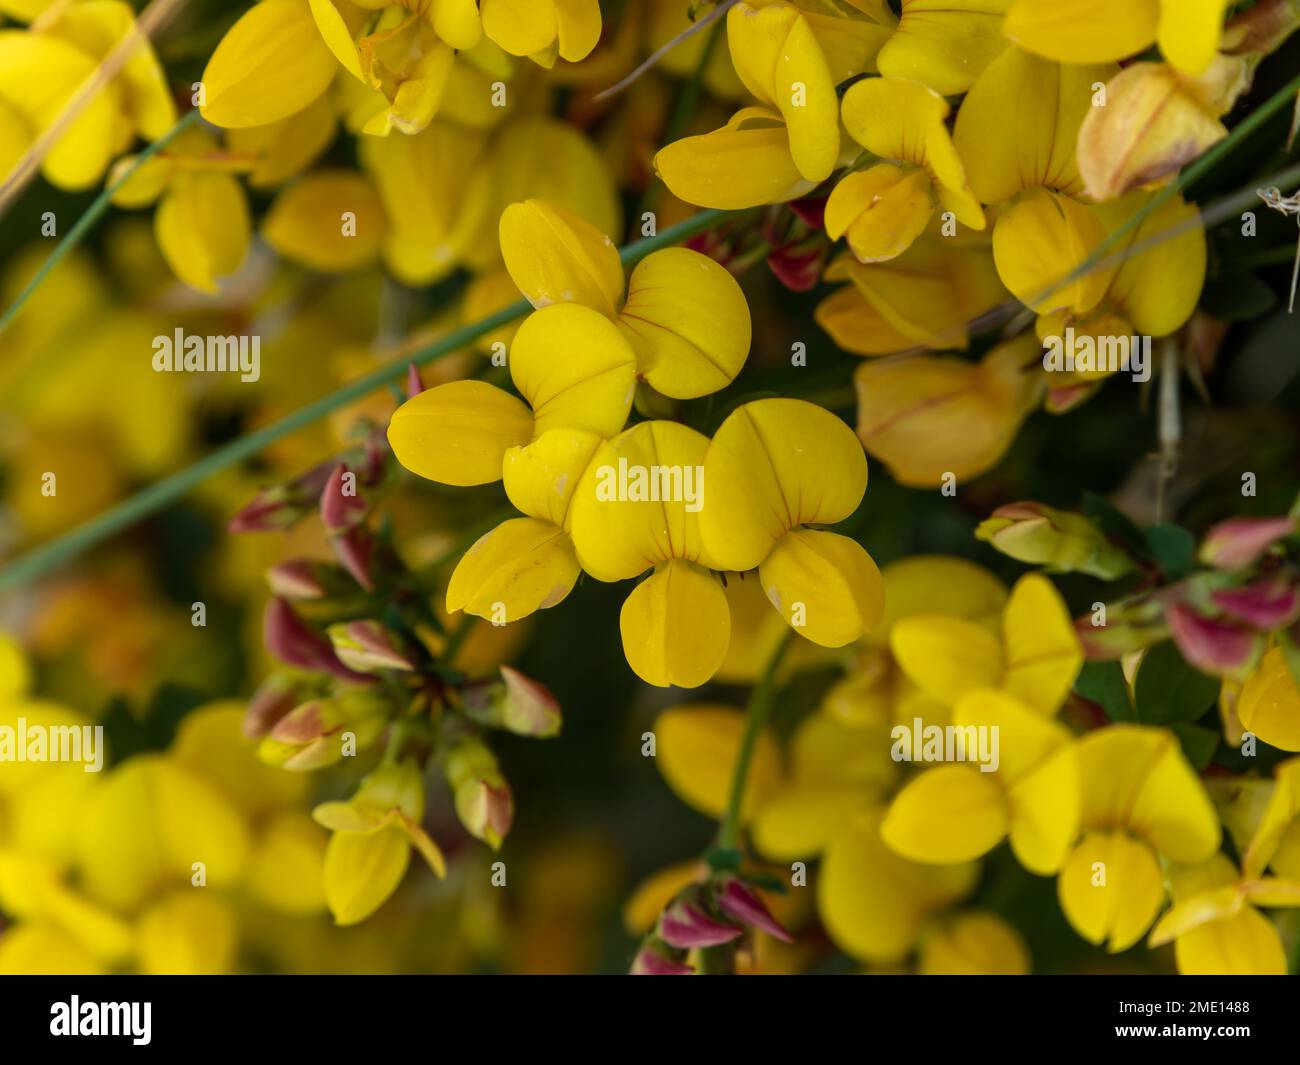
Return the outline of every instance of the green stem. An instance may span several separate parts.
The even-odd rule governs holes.
[[[422,366],[445,357],[493,331],[527,314],[533,307],[524,299],[478,321],[457,329],[412,354],[405,355],[270,424],[233,441],[187,467],[160,480],[84,524],[18,557],[0,572],[0,595],[54,570],[99,543],[155,513],[180,498],[206,478],[251,457],[279,439],[322,418],[404,374],[410,362]],[[619,251],[624,266],[631,266],[659,248],[677,244],[713,226],[732,212],[712,209],[703,211],[651,237],[629,244]]]
[[[718,836],[718,848],[735,848],[739,841],[742,805],[747,785],[749,767],[758,737],[766,723],[775,702],[776,689],[775,682],[780,665],[795,636],[794,630],[789,630],[775,649],[751,694],[747,710],[747,720],[732,778],[728,802]]]
[[[1140,227],[1145,220],[1183,190],[1205,176],[1244,141],[1265,125],[1272,117],[1292,102],[1300,91],[1300,76],[1297,76],[1240,122],[1231,132],[1188,167],[1098,245],[1075,270],[1051,286],[1031,303],[1036,306],[1095,269],[1119,242]]]
[[[106,187],[65,235],[15,300],[0,318],[0,335],[6,330],[30,297],[59,263],[75,248],[109,207],[113,196],[136,172],[145,162],[164,148],[179,134],[193,124],[201,113],[195,109],[182,116],[168,131],[141,151],[116,182]]]

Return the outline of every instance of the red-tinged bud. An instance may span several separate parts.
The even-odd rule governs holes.
[[[796,292],[810,291],[820,281],[831,246],[823,234],[817,233],[806,240],[776,249],[767,256],[767,263],[772,272],[785,287]]]
[[[264,488],[227,523],[227,530],[232,533],[274,531],[289,528],[313,509],[330,476],[331,465],[322,463],[287,483]]]
[[[766,908],[758,894],[738,879],[728,877],[721,885],[717,893],[717,904],[727,915],[747,925],[761,930],[783,942],[793,942],[793,938],[775,919]]]
[[[1086,658],[1090,661],[1109,661],[1118,660],[1126,654],[1150,646],[1168,635],[1163,625],[1135,625],[1119,618],[1113,618],[1105,625],[1093,625],[1094,615],[1089,614],[1075,620],[1075,631],[1080,641]]]
[[[1206,618],[1183,604],[1173,603],[1166,609],[1166,618],[1173,638],[1187,662],[1199,670],[1211,676],[1240,675],[1250,668],[1262,653],[1264,641],[1260,635],[1237,624]]]
[[[537,738],[547,738],[558,734],[562,724],[561,709],[557,700],[547,687],[508,666],[501,666],[499,680],[480,681],[464,687],[461,693],[463,701],[462,710],[472,720],[487,727],[502,728],[517,734]]]
[[[497,774],[495,777],[471,777],[463,781],[455,790],[454,803],[457,815],[463,826],[475,837],[487,843],[495,850],[499,849],[513,822],[513,796],[508,784]]]
[[[787,204],[788,208],[806,225],[812,229],[819,230],[825,230],[824,214],[828,196],[802,198]]]
[[[1295,620],[1300,607],[1300,594],[1295,587],[1281,581],[1260,581],[1252,584],[1236,588],[1219,589],[1212,593],[1213,602],[1232,618],[1246,623],[1259,630],[1268,631],[1288,625]]]
[[[368,748],[386,728],[393,707],[381,690],[355,690],[337,697],[316,699],[298,705],[278,721],[263,739],[259,749],[259,757],[269,764],[296,771],[312,770],[337,763],[352,748],[351,753]]]
[[[371,678],[348,669],[337,657],[329,640],[306,624],[283,599],[273,598],[268,602],[264,616],[264,639],[267,650],[279,660],[286,664],[310,671],[327,673],[340,679],[362,683],[369,682]]]
[[[265,735],[297,704],[298,696],[295,684],[288,678],[281,675],[273,675],[261,684],[248,702],[243,724],[243,733],[250,738],[259,738]]]
[[[273,595],[290,601],[313,600],[325,597],[327,590],[323,579],[325,566],[321,563],[310,560],[299,559],[282,562],[270,568],[265,575]]]
[[[357,475],[341,463],[332,472],[320,495],[320,511],[322,522],[330,533],[341,533],[352,529],[362,521],[367,511],[367,504],[358,491]]]
[[[337,657],[349,668],[365,673],[383,669],[413,671],[416,665],[404,648],[399,637],[387,630],[380,622],[372,620],[356,620],[329,626],[327,633]]]
[[[409,399],[425,390],[419,371],[414,362],[408,364],[407,381],[407,393]]]
[[[671,946],[684,950],[717,946],[731,942],[743,934],[743,929],[739,926],[721,921],[708,914],[691,893],[674,900],[659,918],[658,935]]]
[[[374,539],[363,527],[356,527],[341,535],[331,538],[331,546],[340,563],[366,592],[373,592],[375,587],[373,577]]]
[[[682,960],[669,956],[669,954],[653,945],[644,945],[637,954],[630,969],[630,975],[652,975],[656,976],[693,975],[695,971],[693,967],[687,964]]]
[[[1270,518],[1238,518],[1219,523],[1210,529],[1200,550],[1200,561],[1219,569],[1230,570],[1244,569],[1254,564],[1277,541],[1297,531],[1297,520],[1290,517]]]

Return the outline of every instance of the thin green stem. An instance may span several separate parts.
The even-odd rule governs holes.
[[[729,798],[718,836],[718,847],[723,848],[735,848],[739,842],[742,806],[748,779],[749,768],[757,739],[768,719],[775,702],[776,690],[776,675],[787,651],[796,636],[794,630],[789,630],[775,649],[751,694],[747,710],[747,719],[731,782]]]
[[[107,186],[65,235],[15,300],[0,318],[0,334],[4,333],[30,297],[54,269],[80,242],[110,206],[113,196],[146,161],[163,149],[179,134],[193,124],[201,113],[195,109],[182,116],[169,130],[142,150],[125,170],[117,181]]]
[[[0,595],[54,570],[99,543],[175,502],[203,480],[252,456],[278,440],[363,397],[405,373],[411,361],[420,367],[445,357],[526,314],[533,308],[524,299],[476,322],[456,329],[412,354],[403,355],[331,393],[262,428],[229,443],[187,467],[161,479],[84,524],[18,557],[0,572]],[[706,210],[651,237],[629,244],[619,251],[624,266],[632,266],[657,249],[679,243],[707,229],[732,213],[720,210]]]

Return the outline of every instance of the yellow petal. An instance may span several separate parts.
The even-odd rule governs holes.
[[[1013,588],[1003,616],[1004,670],[1003,688],[1039,713],[1051,715],[1056,712],[1073,686],[1083,661],[1083,652],[1065,603],[1050,580],[1040,574],[1028,574]]]
[[[536,199],[510,205],[500,217],[499,234],[504,264],[516,286],[537,309],[558,302],[574,302],[613,318],[622,302],[624,283],[623,269],[615,243],[585,220],[563,209]]]
[[[1007,44],[1001,33],[1003,16],[1012,0],[902,0],[902,16],[897,30],[877,55],[877,64],[882,74],[889,77],[916,79],[944,95],[954,95],[964,92]]]
[[[456,50],[468,50],[478,45],[482,36],[482,21],[475,0],[433,0],[429,13],[430,21],[439,37]]]
[[[262,233],[268,244],[285,258],[316,270],[331,273],[344,273],[362,269],[377,262],[385,223],[384,215],[373,186],[360,173],[344,170],[317,170],[295,182],[277,196],[264,220]]]
[[[998,219],[993,236],[993,252],[1002,281],[1018,299],[1042,315],[1063,307],[1082,315],[1093,309],[1103,296],[1115,269],[1098,269],[1067,283],[1061,284],[1105,238],[1105,227],[1095,211],[1072,199],[1040,187],[1026,193]]]
[[[951,705],[966,692],[980,688],[996,688],[1003,674],[1002,650],[996,638],[982,626],[975,622],[953,617],[919,615],[900,619],[890,632],[890,646],[899,665],[915,683],[934,698]]]
[[[242,265],[249,245],[251,224],[244,193],[237,180],[227,173],[197,172],[178,177],[159,205],[154,220],[155,234],[162,254],[178,278],[195,289],[210,293],[217,292],[218,280],[235,272]]]
[[[522,517],[504,522],[478,540],[463,556],[453,572],[447,589],[447,611],[452,612],[462,610],[497,624],[511,623],[561,602],[571,591],[580,573],[572,542],[561,527],[530,517]]]
[[[847,537],[821,530],[791,529],[777,543],[759,568],[759,577],[770,601],[784,620],[805,638],[824,647],[841,647],[853,642],[877,623],[883,608],[883,591],[879,569],[863,547]]]
[[[733,411],[716,432],[705,459],[705,479],[710,494],[699,519],[705,546],[722,568],[744,571],[759,565],[786,531],[802,524],[833,524],[849,516],[858,507],[867,486],[867,464],[860,445],[842,421],[824,409],[802,400],[778,398],[747,403]]]
[[[713,704],[687,704],[664,711],[656,718],[652,729],[656,739],[656,765],[675,794],[694,809],[711,818],[721,818],[729,800],[732,774],[746,724],[746,714],[739,709]],[[780,751],[770,732],[762,730],[757,737],[741,806],[742,821],[747,822],[755,810],[776,787],[781,779]]]
[[[1092,109],[1081,124],[1078,145],[1078,164],[1088,195],[1098,201],[1112,199],[1177,171],[1227,135],[1226,127],[1174,69],[1163,64],[1144,63],[1131,64],[1107,83],[1107,106]]]
[[[592,459],[570,504],[570,527],[582,567],[598,580],[613,581],[637,576],[649,568],[672,559],[684,559],[714,568],[702,545],[698,519],[712,504],[701,469],[709,443],[706,437],[679,423],[660,421],[642,422],[602,446]]]
[[[623,907],[623,924],[629,935],[636,937],[644,936],[652,929],[663,911],[681,890],[707,877],[708,869],[704,862],[696,860],[676,864],[654,872],[635,887]]]
[[[864,797],[861,787],[851,784],[821,784],[808,782],[793,784],[779,790],[759,807],[754,818],[752,830],[755,845],[764,856],[780,861],[792,861],[818,855],[862,807]]]
[[[229,130],[225,141],[233,153],[255,156],[258,162],[248,176],[249,185],[260,187],[275,187],[306,170],[333,140],[337,127],[334,110],[327,95],[323,95],[296,114],[275,123]]]
[[[1217,54],[1221,42],[1225,13],[1232,4],[1232,0],[1162,0],[1157,31],[1158,42],[1165,57],[1179,70],[1191,74],[1199,74],[1209,66]]]
[[[703,207],[734,210],[798,199],[817,185],[799,172],[792,157],[787,129],[777,116],[754,108],[738,113],[727,125],[708,134],[682,138],[663,147],[655,156],[655,169],[671,193],[684,202]]]
[[[923,940],[918,965],[918,972],[923,975],[1026,975],[1032,970],[1028,948],[1019,934],[1011,925],[995,914],[971,911],[956,915],[953,919],[930,931]]]
[[[511,503],[525,514],[560,527],[567,527],[570,503],[581,479],[603,441],[597,435],[582,430],[559,428],[550,430],[526,446],[506,452],[503,469],[503,484]]]
[[[553,0],[556,18],[559,56],[569,62],[579,62],[593,51],[600,39],[602,27],[599,0]]]
[[[903,253],[929,225],[936,206],[930,175],[921,169],[903,170],[891,164],[883,163],[866,170],[849,174],[836,185],[826,205],[826,227],[828,235],[835,239],[847,233],[849,245],[859,262],[877,262],[892,259]]]
[[[334,832],[326,848],[323,876],[325,898],[337,925],[344,926],[359,923],[377,910],[399,886],[409,864],[410,848],[407,837],[401,828],[390,825],[372,833]]]
[[[697,687],[712,678],[724,659],[730,637],[729,610],[720,583],[714,576],[688,562],[675,559],[658,568],[651,577],[637,585],[625,601],[619,616],[624,651],[630,667],[642,680],[657,686]]]
[[[1300,814],[1300,758],[1292,758],[1280,764],[1274,771],[1276,779],[1263,815],[1246,850],[1242,866],[1243,874],[1252,878],[1260,876],[1267,867],[1274,864],[1290,832],[1295,831]],[[1278,869],[1284,875],[1294,877],[1294,873]]]
[[[1119,953],[1136,944],[1151,926],[1164,899],[1164,889],[1161,871],[1155,855],[1147,845],[1121,831],[1103,832],[1088,833],[1070,855],[1058,879],[1058,899],[1069,922],[1082,937],[1094,945],[1106,944],[1108,952]]]
[[[542,51],[555,41],[557,34],[556,7],[554,0],[481,0],[480,7],[484,34],[508,53],[517,56],[528,56]]]
[[[873,644],[887,643],[894,626],[904,618],[937,613],[982,622],[991,617],[999,617],[1008,595],[1005,585],[990,572],[967,560],[935,555],[917,555],[890,563],[882,569],[885,604],[881,619],[869,637]]]
[[[1180,936],[1175,942],[1175,957],[1179,973],[1183,975],[1286,975],[1288,971],[1286,955],[1277,927],[1259,911],[1247,906],[1236,916],[1204,924]]]
[[[898,854],[912,861],[946,865],[969,861],[986,854],[1004,838],[1008,830],[1008,811],[1003,791],[994,776],[967,765],[941,765],[923,772],[904,787],[892,803],[881,827],[881,834],[886,844]]]
[[[259,902],[277,912],[293,916],[303,916],[323,913],[326,908],[323,886],[323,864],[328,835],[307,815],[294,809],[275,814],[259,835],[249,863],[248,888]]]
[[[1266,743],[1286,751],[1300,751],[1300,690],[1280,648],[1272,648],[1264,657],[1246,682],[1237,705],[1237,712],[1243,727],[1256,735]]]
[[[142,973],[149,975],[221,975],[233,972],[238,938],[238,930],[234,913],[224,901],[187,889],[182,889],[153,904],[140,918],[138,933],[139,966]]]
[[[298,112],[325,91],[337,68],[334,57],[317,28],[309,0],[264,0],[245,12],[225,35],[210,58],[202,76],[206,101],[201,110],[204,118],[220,127],[254,126],[274,122]]]
[[[1155,40],[1159,0],[1013,0],[1007,13],[1004,33],[1023,48],[1065,63],[1094,63],[1125,58],[1143,50]]]
[[[1026,335],[991,350],[978,365],[957,358],[928,356],[893,362],[864,364],[854,375],[859,398],[858,433],[869,453],[885,462],[899,481],[913,487],[939,487],[948,473],[960,483],[979,476],[1000,463],[1039,393],[1038,377],[1031,371],[1041,363],[1041,344],[1034,335]]]
[[[636,357],[614,324],[593,310],[576,304],[556,304],[532,313],[518,330],[509,356],[511,375],[516,387],[533,408],[538,436],[555,427],[586,429],[608,439],[623,427],[631,407],[636,377]]]
[[[1120,69],[1113,65],[1063,66],[1012,46],[1004,51],[982,74],[960,105],[953,141],[964,162],[971,190],[983,204],[997,204],[1010,199],[1023,190],[1039,185],[1076,197],[1085,189],[1078,168],[1076,149],[1080,125],[1093,108],[1094,84],[1108,82]]]
[[[399,462],[417,475],[446,484],[465,486],[492,483],[501,477],[503,457],[509,448],[526,444],[533,437],[533,417],[524,404],[510,394],[484,382],[467,380],[448,383],[415,395],[395,411],[386,434]]]
[[[979,868],[974,864],[935,866],[908,861],[892,851],[881,837],[879,811],[860,815],[831,841],[825,853],[817,885],[819,911],[826,929],[836,945],[858,959],[880,963],[897,962],[915,949],[927,918],[968,894],[974,888]]]
[[[680,399],[696,398],[720,390],[731,382],[743,366],[750,347],[751,325],[748,305],[737,281],[726,269],[705,255],[684,248],[665,248],[650,255],[634,269],[629,282],[627,300],[616,322],[636,353],[640,374],[660,394]]]

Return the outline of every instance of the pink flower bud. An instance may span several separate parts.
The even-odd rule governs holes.
[[[326,588],[321,578],[323,568],[322,564],[311,560],[300,559],[285,561],[270,568],[265,575],[272,594],[291,601],[322,599],[326,594]]]
[[[1297,610],[1300,606],[1300,595],[1296,588],[1281,581],[1261,581],[1241,587],[1215,590],[1212,594],[1213,601],[1228,615],[1257,629],[1266,631],[1285,626],[1296,619]]]
[[[338,560],[348,572],[366,592],[374,592],[373,567],[374,539],[363,527],[356,527],[340,535],[331,538],[331,546]]]
[[[660,917],[658,933],[665,942],[674,947],[685,950],[722,945],[738,938],[744,933],[741,927],[718,920],[708,914],[691,896],[677,898]]]
[[[1173,637],[1184,657],[1192,666],[1209,675],[1216,676],[1240,673],[1254,661],[1262,647],[1262,641],[1258,634],[1235,624],[1203,617],[1186,605],[1175,603],[1166,608],[1166,617]]]
[[[647,945],[638,952],[630,970],[630,975],[691,975],[695,972],[694,968],[682,961],[670,957],[653,946]]]
[[[1238,518],[1219,523],[1210,529],[1201,548],[1200,557],[1203,562],[1218,569],[1233,570],[1246,568],[1252,565],[1278,540],[1295,532],[1297,528],[1296,520],[1289,517],[1274,518]]]
[[[327,633],[337,656],[348,668],[367,673],[379,669],[413,671],[416,665],[401,646],[401,640],[379,622],[372,620],[356,620],[329,626]]]
[[[738,879],[728,878],[722,884],[717,895],[718,905],[727,915],[752,927],[760,929],[783,942],[793,942],[792,937],[772,916],[763,903],[759,895]]]
[[[357,682],[367,682],[371,679],[349,669],[339,660],[328,639],[308,626],[293,610],[286,601],[273,597],[267,605],[264,617],[264,640],[267,650],[285,664],[311,671],[324,672],[341,679]]]
[[[357,475],[349,470],[346,465],[340,464],[332,471],[320,497],[320,514],[326,529],[332,533],[340,533],[353,529],[364,517],[368,506],[357,490]]]
[[[408,364],[407,381],[407,393],[409,399],[425,390],[419,371],[414,362]]]

